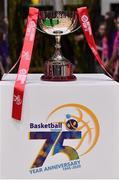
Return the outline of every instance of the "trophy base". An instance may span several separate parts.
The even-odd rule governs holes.
[[[41,78],[41,80],[46,81],[57,81],[55,82],[59,81],[63,82],[64,81],[75,81],[77,79],[75,75],[64,77],[49,77],[45,75],[44,74]]]

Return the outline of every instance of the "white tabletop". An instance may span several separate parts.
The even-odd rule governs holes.
[[[77,80],[76,81],[64,82],[53,82],[43,81],[40,79],[41,75],[42,74],[29,74],[27,78],[27,84],[30,85],[44,85],[48,86],[46,85],[54,86],[77,85],[118,85],[119,87],[119,83],[118,83],[115,81],[114,81],[107,76],[103,74],[76,74],[77,78]],[[1,82],[0,83],[0,84],[5,85],[14,85],[15,80],[16,78],[16,74],[7,74],[6,76],[6,73],[3,77]]]

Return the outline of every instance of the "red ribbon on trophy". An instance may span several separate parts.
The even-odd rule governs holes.
[[[109,72],[107,71],[101,58],[100,57],[99,53],[98,52],[97,48],[93,35],[91,25],[88,11],[87,7],[80,7],[82,8],[78,8],[77,10],[80,23],[82,28],[84,32],[85,37],[89,46],[92,51],[93,55],[94,53],[95,58],[102,68],[106,73],[107,75],[113,79],[113,78]]]
[[[20,60],[20,64],[17,76],[15,83],[14,90],[13,100],[12,117],[18,120],[21,120],[22,109],[23,103],[24,92],[25,88],[26,80],[29,69],[33,47],[36,31],[37,22],[39,11],[38,9],[34,8],[30,8],[29,10],[29,14],[27,24],[26,32],[24,40],[24,43],[22,51]]]
[[[37,22],[39,14],[39,10],[35,8],[30,8],[29,10],[28,21],[26,31],[23,48],[22,51],[20,60],[20,64],[17,76],[15,83],[14,90],[13,101],[12,116],[14,119],[21,120],[22,111],[24,92],[25,90],[26,80],[30,65],[32,52],[33,48],[36,31],[37,26]],[[80,23],[84,32],[84,34],[89,45],[96,59],[105,72],[112,78],[112,77],[107,71],[104,66],[103,62],[101,59],[97,50],[96,44],[93,37],[91,25],[87,7],[82,7],[77,9],[78,14]]]

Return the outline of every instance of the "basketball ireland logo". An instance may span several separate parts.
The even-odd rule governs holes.
[[[30,132],[29,136],[30,140],[40,140],[42,139],[46,141],[40,150],[31,167],[31,168],[35,168],[43,166],[44,163],[48,157],[49,154],[52,150],[52,157],[53,159],[54,155],[63,153],[68,157],[69,161],[79,159],[80,157],[85,155],[89,153],[95,146],[96,145],[99,138],[100,132],[100,128],[98,120],[95,114],[88,108],[87,107],[80,104],[64,104],[54,109],[48,116],[46,120],[47,125],[46,123],[44,126],[46,130],[49,126],[50,128],[48,131]],[[52,127],[56,127],[57,128],[52,128]]]

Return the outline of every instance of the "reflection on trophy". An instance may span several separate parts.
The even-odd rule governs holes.
[[[75,31],[81,27],[78,27],[78,19],[77,14],[76,12],[62,11],[42,11],[40,12],[39,21],[39,30],[44,33],[46,33],[50,35],[54,35],[56,40],[55,51],[54,55],[45,63],[45,71],[43,77],[42,75],[42,80],[49,81],[72,81],[76,79],[76,78],[73,74],[73,70],[72,63],[62,55],[61,50],[61,43],[60,45],[61,36],[64,35],[71,33]]]

